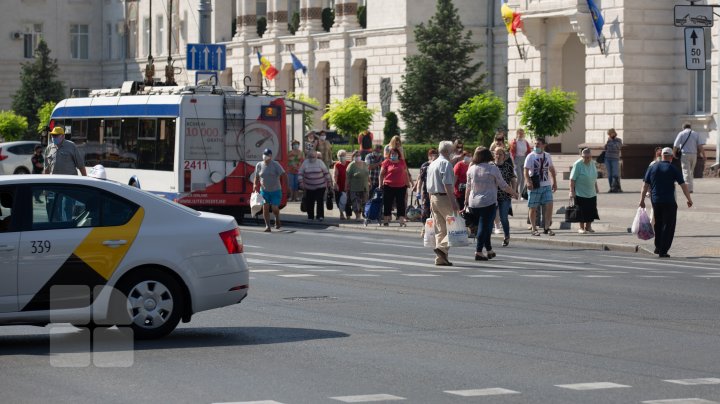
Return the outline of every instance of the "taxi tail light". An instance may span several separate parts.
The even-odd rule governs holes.
[[[241,238],[239,228],[234,229],[219,233],[221,239],[229,254],[237,254],[243,252],[243,246]]]
[[[0,148],[0,161],[7,159],[10,156],[2,154],[2,148]]]

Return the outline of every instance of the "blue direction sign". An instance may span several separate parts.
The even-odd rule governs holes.
[[[186,69],[191,70],[214,71],[221,71],[226,69],[226,46],[223,44],[187,44],[186,62]]]

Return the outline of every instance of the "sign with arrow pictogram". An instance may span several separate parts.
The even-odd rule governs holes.
[[[705,70],[706,66],[705,33],[703,28],[685,28],[685,45],[686,67],[687,70]]]
[[[186,61],[186,69],[200,71],[221,71],[226,69],[226,46],[223,44],[187,44]]]

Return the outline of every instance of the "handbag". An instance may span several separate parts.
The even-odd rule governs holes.
[[[684,146],[687,142],[692,134],[692,130],[691,132],[689,132],[687,137],[686,139],[679,148],[676,149],[675,156],[674,156],[677,160],[681,160],[682,154],[682,150]]]
[[[327,192],[326,199],[326,209],[328,210],[332,210],[333,208],[333,193],[331,190]]]
[[[305,192],[304,192],[300,202],[300,208],[301,212],[307,212],[307,197]]]
[[[572,223],[577,223],[581,222],[580,217],[580,207],[573,202],[575,201],[571,198],[568,205],[565,209],[565,222]]]
[[[601,152],[599,156],[596,158],[596,162],[599,164],[604,164],[605,160],[605,158],[606,152],[604,151],[602,152]]]

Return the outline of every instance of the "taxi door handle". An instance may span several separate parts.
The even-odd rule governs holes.
[[[118,247],[127,244],[127,241],[125,240],[105,240],[107,241],[103,241],[102,244],[108,247]]]
[[[14,251],[15,249],[16,248],[12,245],[0,245],[0,252],[5,252]]]

